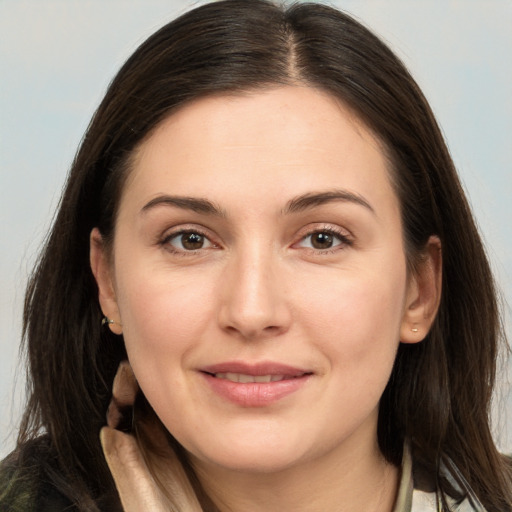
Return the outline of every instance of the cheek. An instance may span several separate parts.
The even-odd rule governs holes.
[[[186,280],[168,271],[146,271],[130,274],[130,278],[118,283],[118,303],[123,326],[123,333],[129,359],[139,380],[144,375],[156,375],[166,373],[170,365],[179,363],[193,347],[195,342],[201,338],[200,334],[213,316],[212,296],[206,280]]]
[[[297,314],[302,320],[303,328],[307,330],[307,337],[314,342],[327,357],[331,368],[345,375],[351,375],[355,381],[359,381],[362,373],[367,373],[368,378],[385,379],[392,367],[399,341],[400,328],[402,317],[406,282],[405,264],[402,272],[396,270],[359,273],[354,271],[340,272],[336,278],[326,281],[322,287],[306,286],[309,292],[303,294],[300,300],[303,306]],[[312,284],[319,281],[311,280]]]
[[[310,285],[306,282],[303,287],[307,291],[301,294],[299,300],[302,305],[300,315],[308,319],[308,323],[319,332],[337,331],[342,332],[349,336],[365,330],[378,334],[379,332],[398,333],[403,312],[403,307],[405,295],[405,271],[401,273],[394,270],[392,276],[388,273],[384,278],[378,274],[360,275],[349,272],[340,272],[340,275],[333,275],[331,280],[323,280],[323,285],[319,288],[317,280],[312,279]]]

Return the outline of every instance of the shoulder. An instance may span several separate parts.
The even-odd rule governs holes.
[[[76,510],[68,499],[64,496],[45,478],[40,465],[35,457],[24,457],[21,450],[12,453],[0,463],[0,510],[11,512],[72,512]]]
[[[37,487],[35,479],[30,478],[29,474],[21,470],[18,464],[18,458],[17,453],[13,452],[4,460],[0,464],[0,509],[12,512],[30,512],[36,510],[36,501]]]

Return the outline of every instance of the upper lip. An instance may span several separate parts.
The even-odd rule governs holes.
[[[299,377],[303,375],[312,373],[311,371],[275,362],[270,362],[250,363],[238,361],[230,361],[211,365],[200,368],[200,371],[211,374],[224,373],[236,373],[254,376],[273,375],[283,375],[291,377]]]

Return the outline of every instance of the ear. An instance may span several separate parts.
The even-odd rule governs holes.
[[[410,276],[400,332],[400,341],[404,343],[416,343],[422,341],[428,333],[436,316],[441,299],[442,281],[442,253],[441,242],[437,236],[430,236],[423,257],[414,274]]]
[[[103,239],[98,228],[94,228],[91,232],[90,237],[90,265],[98,287],[99,293],[99,301],[103,314],[113,322],[108,324],[111,331],[118,335],[122,334],[122,326],[114,288],[113,273],[113,269],[108,257]]]

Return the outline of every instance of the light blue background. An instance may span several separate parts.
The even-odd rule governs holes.
[[[110,80],[122,63],[147,36],[176,15],[201,2],[141,0],[0,0],[0,210],[1,214],[0,285],[0,458],[13,448],[13,433],[20,414],[24,386],[23,365],[16,366],[20,335],[23,294],[27,277],[57,204],[64,178],[81,137]],[[338,0],[331,3],[354,14],[388,41],[406,63],[429,99],[444,131],[484,236],[497,278],[509,303],[512,297],[512,171],[512,0]],[[495,436],[503,450],[512,451],[512,411],[507,372],[502,371]]]

